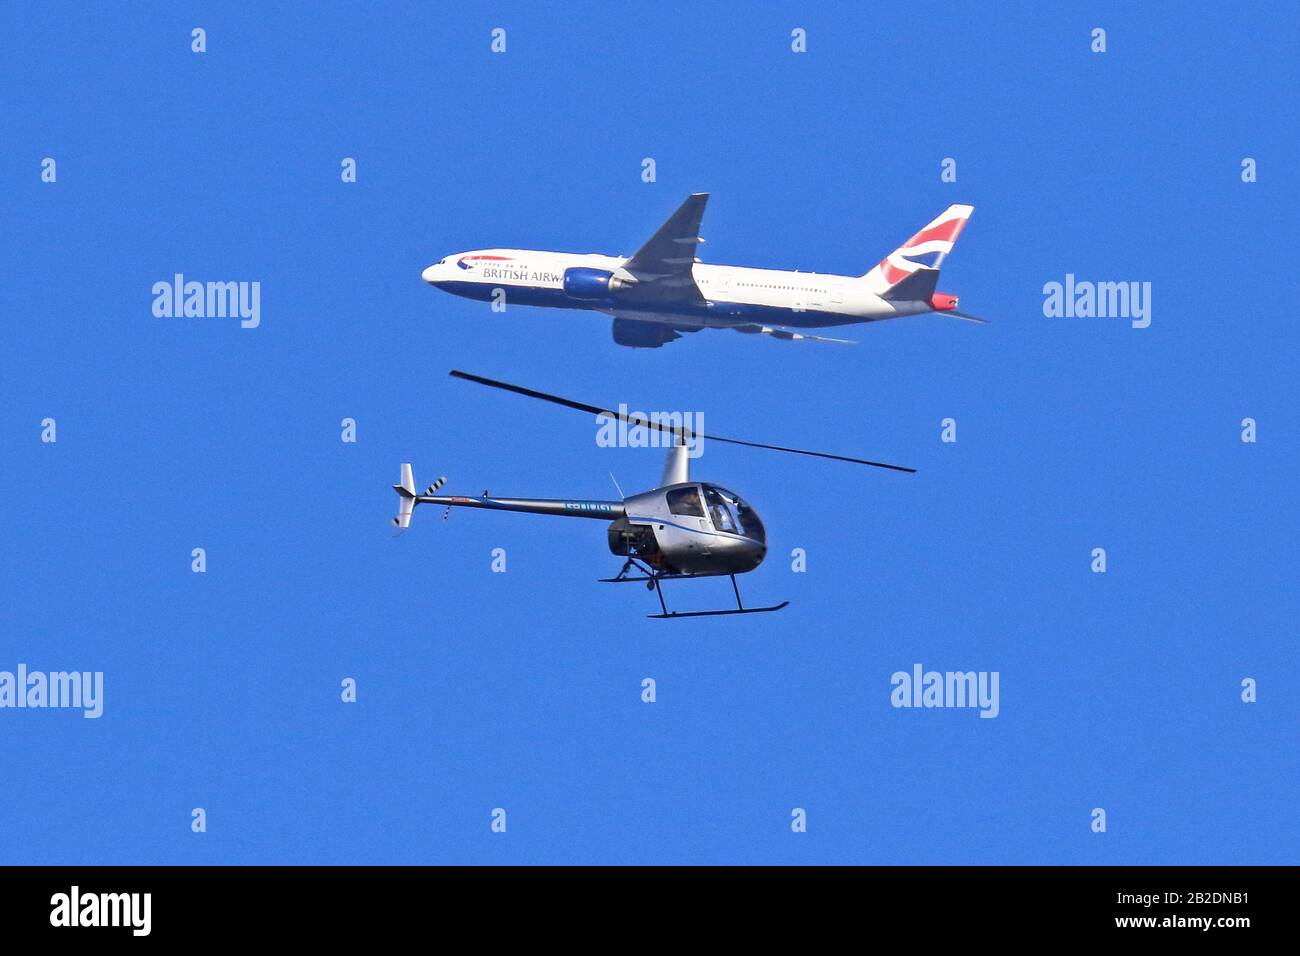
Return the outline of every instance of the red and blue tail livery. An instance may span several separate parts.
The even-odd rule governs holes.
[[[938,270],[944,259],[950,252],[973,212],[973,206],[954,204],[889,255],[864,277],[872,286],[882,292],[895,285],[922,268]]]

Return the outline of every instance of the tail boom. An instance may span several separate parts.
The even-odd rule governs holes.
[[[422,495],[417,498],[418,503],[427,503],[453,507],[466,507],[488,510],[519,512],[557,516],[590,518],[608,520],[620,517],[625,513],[624,502],[583,500],[508,498]]]
[[[419,504],[434,504],[450,507],[467,507],[480,509],[611,520],[623,516],[625,512],[623,501],[509,498],[489,497],[486,493],[478,498],[434,494],[446,481],[446,477],[440,477],[421,493],[417,492],[411,464],[402,463],[399,483],[392,486],[399,499],[399,512],[392,520],[393,525],[401,529],[409,528],[415,506]]]

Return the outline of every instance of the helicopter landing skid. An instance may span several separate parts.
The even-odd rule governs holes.
[[[778,611],[788,606],[789,601],[784,601],[779,604],[769,606],[745,608],[741,600],[734,574],[729,575],[737,601],[737,608],[686,612],[669,611],[666,606],[660,585],[660,580],[670,580],[714,576],[710,575],[676,574],[658,572],[630,557],[616,577],[598,580],[602,583],[646,582],[647,589],[655,590],[660,602],[662,614],[646,615],[650,619],[664,619],[761,613]],[[634,568],[643,574],[640,576],[629,576],[628,572]]]

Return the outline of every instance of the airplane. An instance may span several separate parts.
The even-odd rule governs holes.
[[[953,204],[861,277],[704,264],[696,256],[699,228],[709,194],[695,193],[690,196],[631,258],[520,249],[480,249],[449,255],[423,270],[422,279],[434,287],[465,298],[511,304],[600,311],[613,316],[612,337],[619,346],[654,349],[704,328],[722,328],[789,341],[805,340],[843,344],[855,343],[805,331],[934,312],[982,324],[987,320],[957,310],[958,296],[936,290],[940,267],[974,211],[971,205]]]
[[[743,605],[735,576],[755,570],[767,555],[766,530],[755,509],[740,496],[720,486],[691,477],[689,466],[690,444],[703,440],[866,466],[911,474],[915,468],[836,454],[705,434],[685,426],[580,402],[544,392],[458,370],[449,371],[452,377],[668,435],[670,440],[668,457],[658,487],[616,500],[514,498],[436,494],[447,481],[444,475],[419,492],[411,463],[401,463],[399,483],[392,486],[398,497],[398,513],[391,521],[400,534],[409,528],[417,505],[430,504],[447,508],[444,517],[455,507],[608,521],[607,544],[612,554],[627,559],[616,577],[601,579],[601,583],[641,582],[658,595],[661,613],[648,616],[661,620],[781,611],[789,602],[761,607]],[[731,578],[737,608],[699,611],[669,611],[660,582],[722,576]]]

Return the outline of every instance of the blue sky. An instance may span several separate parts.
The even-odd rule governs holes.
[[[1294,863],[1297,857],[1296,324],[1285,213],[1294,211],[1296,19],[1286,6],[1180,7],[928,5],[917,11],[786,5],[282,5],[239,9],[182,3],[87,8],[7,3],[0,12],[0,164],[3,264],[0,668],[104,671],[105,714],[0,709],[0,863],[813,863]],[[705,261],[861,274],[952,201],[977,207],[939,283],[991,326],[920,317],[847,330],[857,348],[785,343],[712,331],[645,352],[615,348],[604,316],[513,307],[503,315],[423,286],[420,269],[450,252],[492,245],[630,254],[690,191],[708,191]],[[428,509],[400,539],[389,528],[399,462],[413,461],[420,484],[446,473],[452,493],[604,498],[656,483],[659,451],[598,448],[583,417],[447,378],[453,366],[594,402],[701,412],[718,433],[908,463],[915,477],[712,445],[694,470],[747,496],[767,522],[772,554],[741,586],[750,602],[792,601],[780,615],[667,623],[647,620],[651,595],[594,583],[617,569],[600,523]],[[914,665],[1000,673],[1000,714],[891,708],[889,676]],[[151,285],[174,275],[262,283],[261,324],[153,317]],[[1042,286],[1065,278],[1152,282],[1152,323],[1043,316]],[[728,600],[727,583],[680,584],[669,596],[682,609]],[[1107,29],[1107,53],[1089,52],[1092,28]],[[1089,572],[1094,547],[1107,549],[1107,574]],[[492,28],[507,30],[507,53],[489,52]],[[207,53],[189,51],[193,27],[207,29]],[[506,548],[508,572],[490,572],[491,549]],[[342,678],[358,681],[357,703],[339,701]],[[1242,418],[1258,420],[1258,442],[1240,441]],[[494,807],[507,809],[507,833],[489,832]],[[1242,158],[1258,160],[1258,182],[1241,182]],[[206,548],[207,573],[190,572],[192,548]],[[1239,700],[1244,677],[1258,681],[1258,703]],[[359,181],[340,183],[340,159],[351,156]],[[1092,808],[1107,810],[1107,833],[1090,832]],[[939,181],[944,157],[957,159],[957,183]],[[791,549],[807,550],[807,573],[791,573]],[[208,832],[191,833],[192,808],[207,810]],[[959,441],[940,443],[940,420],[952,417]],[[806,29],[808,53],[790,52],[793,28]],[[790,831],[793,807],[807,810],[807,833]],[[345,417],[357,420],[357,443],[339,441]],[[57,182],[41,182],[42,158],[57,160]],[[57,420],[57,444],[40,441],[45,417]],[[657,182],[641,182],[642,158],[656,159]],[[642,678],[657,681],[657,702],[641,702]]]

